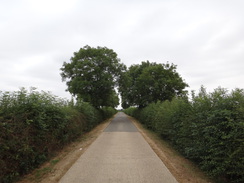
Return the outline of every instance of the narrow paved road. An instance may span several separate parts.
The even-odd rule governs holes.
[[[104,131],[68,171],[59,182],[62,183],[177,183],[176,179],[171,174],[163,163],[154,152],[138,131],[137,129],[124,113],[119,112],[115,117],[110,124]]]

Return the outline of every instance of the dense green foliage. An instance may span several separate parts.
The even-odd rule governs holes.
[[[167,63],[168,64],[163,64],[151,63],[148,61],[146,62],[142,62],[141,64],[133,65],[129,68],[127,72],[123,72],[121,75],[120,86],[119,90],[121,94],[122,98],[122,107],[126,108],[129,106],[139,106],[140,108],[144,107],[153,102],[169,100],[176,96],[181,96],[186,94],[185,88],[188,86],[176,71],[176,65]]]
[[[202,87],[198,95],[193,94],[192,99],[190,101],[186,98],[175,98],[171,101],[152,103],[144,109],[130,108],[124,111],[137,118],[147,127],[159,133],[162,138],[167,139],[184,155],[188,158],[195,161],[198,165],[212,177],[221,178],[222,183],[226,178],[226,182],[244,182],[244,90],[237,89],[229,93],[224,89],[220,88],[209,94],[206,91],[203,87]]]
[[[58,98],[46,92],[38,92],[33,89],[29,92],[22,88],[20,91],[14,92],[0,92],[0,173],[0,182],[5,183],[11,182],[19,176],[27,173],[38,166],[49,158],[58,150],[66,144],[79,136],[84,132],[90,130],[104,119],[113,115],[116,111],[111,108],[106,108],[98,110],[90,105],[89,103],[81,102],[77,102],[75,105],[64,100]]]
[[[133,65],[127,70],[125,65],[121,64],[114,51],[105,47],[93,48],[89,46],[84,46],[70,58],[70,63],[64,62],[61,71],[62,78],[66,83],[71,94],[76,97],[77,102],[69,102],[45,92],[38,92],[33,89],[29,92],[24,89],[16,92],[0,92],[0,182],[6,183],[11,182],[19,176],[27,173],[51,157],[54,153],[65,145],[85,132],[90,130],[100,122],[116,113],[115,107],[119,104],[119,98],[115,90],[116,86],[122,98],[122,107],[137,106],[126,109],[126,113],[137,118],[148,128],[158,133],[161,137],[170,141],[175,148],[188,158],[194,161],[211,176],[219,178],[223,181],[240,183],[244,181],[244,90],[237,89],[229,93],[220,87],[210,94],[202,87],[198,95],[193,94],[190,101],[184,88],[188,86],[177,72],[175,64],[161,64],[146,62],[137,65]]]
[[[83,100],[83,101],[91,103],[94,107],[99,108],[104,106],[108,106],[115,107],[119,105],[119,100],[114,88],[117,84],[117,81],[120,76],[121,72],[127,68],[124,65],[119,62],[121,61],[117,58],[117,54],[111,49],[105,47],[101,47],[93,48],[89,46],[82,47],[78,52],[74,52],[74,56],[70,58],[70,63],[64,62],[62,69],[61,67],[62,72],[61,74],[63,81],[67,81],[68,91],[72,94]]]

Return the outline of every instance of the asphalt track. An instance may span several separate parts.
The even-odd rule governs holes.
[[[137,129],[125,114],[121,112],[119,112],[104,131],[91,145],[62,178],[59,182],[62,183],[177,183],[176,179],[172,175],[163,163],[154,152],[138,131]]]

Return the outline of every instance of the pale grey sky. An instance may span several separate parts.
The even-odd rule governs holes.
[[[128,66],[148,60],[152,62],[164,63],[168,61],[177,65],[177,70],[185,81],[191,86],[187,90],[198,90],[202,84],[210,91],[220,86],[231,90],[237,87],[244,88],[244,16],[244,1],[239,0],[129,0],[42,0],[0,0],[0,91],[15,91],[22,87],[36,87],[40,90],[50,91],[55,95],[62,97],[71,97],[65,90],[67,86],[61,81],[60,70],[64,61],[68,61],[75,51],[88,44],[93,47],[105,46],[115,51],[122,62]]]

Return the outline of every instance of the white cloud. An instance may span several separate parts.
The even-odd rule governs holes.
[[[143,1],[134,0],[130,1],[115,1],[107,0],[103,1],[93,0],[89,1],[67,0],[21,0],[15,1],[1,1],[0,12],[0,27],[1,31],[0,38],[0,61],[1,65],[0,72],[0,90],[15,90],[22,86],[28,87],[33,86],[37,87],[41,90],[50,90],[59,96],[67,96],[65,83],[61,83],[60,69],[64,61],[68,61],[74,52],[86,45],[95,46],[105,46],[114,50],[127,66],[146,60],[164,63],[168,61],[178,65],[178,71],[186,82],[190,84],[190,89],[198,90],[202,84],[211,89],[220,86],[231,89],[235,87],[244,88],[243,80],[244,76],[243,72],[244,26],[243,20],[244,14],[242,9],[244,2],[240,0],[227,1],[223,0],[209,1],[178,0],[174,1],[161,0]]]

